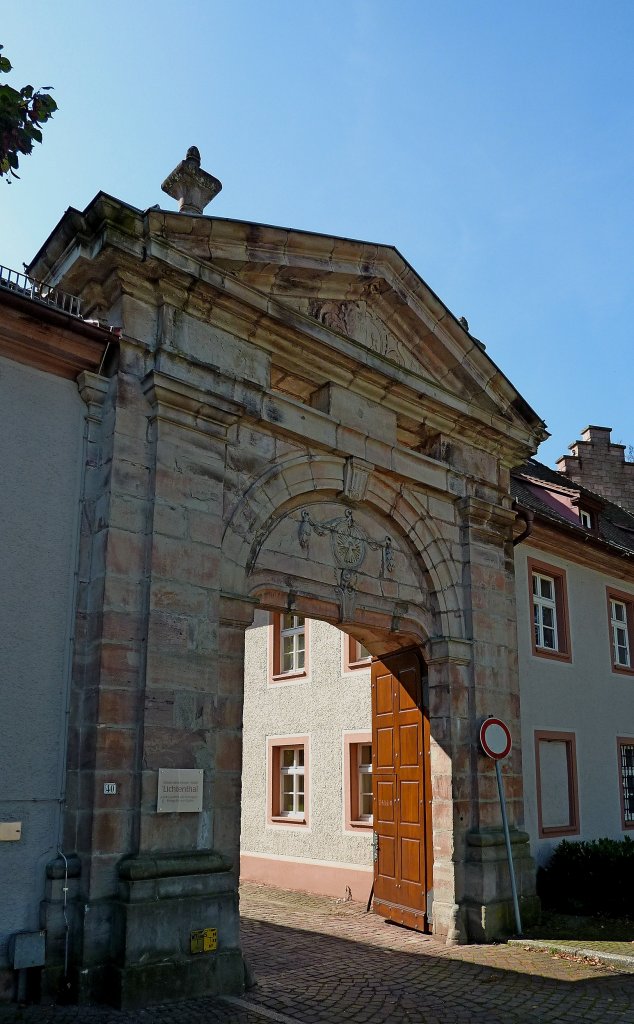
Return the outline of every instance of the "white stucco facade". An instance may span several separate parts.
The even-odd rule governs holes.
[[[0,821],[21,823],[21,839],[0,842],[0,967],[6,963],[7,939],[12,933],[40,928],[39,904],[44,894],[45,864],[56,855],[60,834],[59,825],[64,784],[67,706],[71,661],[78,540],[84,406],[75,383],[0,357],[0,464],[2,468],[3,529],[0,538],[3,585],[0,598],[1,635],[0,654],[0,719],[6,727],[5,741],[0,747]]]
[[[613,670],[607,589],[634,596],[634,584],[608,571],[612,561],[607,556],[599,569],[523,542],[515,550],[518,656],[519,660],[522,757],[526,826],[535,860],[542,865],[562,839],[623,838],[618,738],[634,738],[634,675]],[[291,887],[320,888],[314,868],[328,864],[371,867],[371,836],[351,833],[345,826],[344,733],[371,730],[369,669],[343,671],[344,634],[326,623],[309,622],[308,674],[300,680],[271,682],[269,614],[259,611],[253,628],[246,635],[242,848],[247,877],[253,874],[254,855],[263,862],[261,880],[276,880],[290,870]],[[308,737],[310,781],[308,824],[300,827],[271,823],[266,809],[271,802],[266,745],[271,737]],[[533,621],[530,560],[560,569],[565,579],[570,656],[567,660],[535,654],[532,642]],[[549,814],[555,820],[571,819],[569,829],[549,825]],[[572,555],[576,547],[562,543],[562,549]]]
[[[343,762],[348,754],[346,739],[371,730],[370,668],[345,669],[344,647],[349,637],[328,623],[309,620],[305,677],[286,680],[271,680],[271,663],[269,613],[257,611],[254,626],[246,631],[241,851],[243,876],[270,880],[283,872],[287,879],[300,872],[332,894],[344,897],[347,884],[356,898],[366,898],[371,884],[372,855],[371,828],[346,827],[346,773]],[[306,773],[307,779],[306,824],[270,821],[271,788],[278,783],[268,777],[271,767],[268,745],[280,738],[306,737]]]
[[[617,737],[634,737],[634,676],[614,671],[612,667],[610,627],[608,616],[607,587],[634,595],[634,585],[608,573],[610,560],[606,558],[604,572],[550,553],[546,554],[534,545],[522,544],[516,548],[515,565],[516,570],[522,742],[526,827],[531,837],[532,852],[539,863],[544,863],[551,851],[562,839],[592,839],[604,836],[623,838],[617,744]],[[539,835],[535,732],[573,734],[578,797],[578,828],[567,834]],[[527,566],[530,556],[562,569],[566,574],[570,635],[570,662],[534,655],[531,644],[532,614]],[[551,787],[561,781],[559,768],[554,764],[543,774],[541,799],[557,800],[557,794],[548,793],[549,779]]]

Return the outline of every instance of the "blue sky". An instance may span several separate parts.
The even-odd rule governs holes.
[[[30,0],[28,11],[16,4],[3,8],[0,39],[13,66],[10,84],[54,85],[59,110],[32,156],[23,160],[20,180],[0,187],[0,263],[18,268],[33,255],[68,205],[82,209],[100,189],[141,208],[172,202],[159,191],[162,180],[193,143],[201,149],[204,167],[222,179],[224,187],[209,213],[394,244],[458,317],[464,315],[495,361],[547,423],[552,435],[539,456],[551,465],[588,423],[613,426],[613,440],[634,445],[631,309],[634,225],[634,1],[549,0],[417,0],[244,0],[96,2]]]

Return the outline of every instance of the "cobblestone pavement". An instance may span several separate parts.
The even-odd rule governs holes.
[[[459,1024],[634,1024],[634,973],[514,945],[445,947],[428,937],[388,924],[355,904],[245,884],[241,897],[243,945],[248,964],[258,983],[239,1000],[206,999],[126,1013],[106,1008],[0,1008],[0,1024],[267,1024]]]
[[[244,999],[308,1024],[354,1024],[533,1024],[571,1024],[575,1022],[604,1022],[634,1024],[634,973],[509,945],[444,947],[431,938],[384,922],[355,903],[345,903],[253,886],[243,886],[242,904],[244,952],[259,983]]]

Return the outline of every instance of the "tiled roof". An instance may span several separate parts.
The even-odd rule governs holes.
[[[587,543],[595,543],[612,548],[619,554],[634,557],[634,515],[593,491],[576,484],[560,472],[553,470],[531,458],[526,464],[512,471],[511,491],[518,504],[534,513],[536,517],[575,533]],[[575,514],[571,514],[571,498],[578,498],[582,508],[584,496],[588,501],[594,515],[599,507],[597,533],[583,527]]]

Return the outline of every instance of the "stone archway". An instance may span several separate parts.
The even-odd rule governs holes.
[[[267,470],[263,478],[253,481],[246,494],[237,502],[223,538],[223,590],[246,594],[261,606],[278,613],[289,612],[328,621],[353,635],[378,658],[417,645],[425,659],[430,656],[432,638],[448,636],[450,627],[454,631],[453,646],[465,653],[464,622],[460,609],[455,568],[441,532],[414,495],[373,471],[373,467],[354,459],[294,456]],[[439,852],[435,860],[440,883],[434,890],[434,934],[452,941],[461,936],[462,923],[454,921],[456,904],[452,860],[447,856],[442,801],[432,800],[432,819],[439,818],[434,846]],[[438,714],[438,660],[428,698],[436,711],[431,720],[431,754],[436,795],[453,791],[451,750],[446,750],[447,724]]]
[[[523,823],[509,468],[533,452],[544,426],[469,334],[393,249],[155,209],[143,213],[100,195],[84,213],[65,216],[31,269],[83,297],[87,310],[122,325],[116,374],[94,382],[86,476],[65,818],[65,850],[77,852],[72,953],[81,998],[110,997],[125,1005],[210,991],[239,991],[242,985],[235,870],[238,856],[244,632],[260,599],[341,623],[380,653],[384,645],[423,647],[429,675],[434,847],[433,929],[451,943],[503,933],[510,911],[493,775],[476,750],[480,718],[494,712],[510,720],[518,746],[508,770],[509,813],[524,860],[520,888],[528,901],[534,893]],[[157,813],[159,769],[202,771],[202,809],[187,813]],[[219,947],[202,956],[190,947],[191,933],[216,928]],[[61,943],[58,907],[52,895],[46,912]],[[116,782],[116,799],[103,787]]]
[[[357,459],[314,454],[286,459],[249,483],[248,489],[240,496],[225,529],[222,544],[222,591],[250,595],[274,579],[283,589],[292,590],[292,580],[311,582],[314,596],[318,594],[337,611],[333,617],[341,623],[353,622],[361,594],[372,599],[374,614],[384,620],[383,629],[389,620],[417,618],[413,633],[421,643],[436,635],[464,637],[464,622],[458,594],[459,580],[447,543],[421,501],[368,464]],[[323,567],[319,580],[317,566]]]

